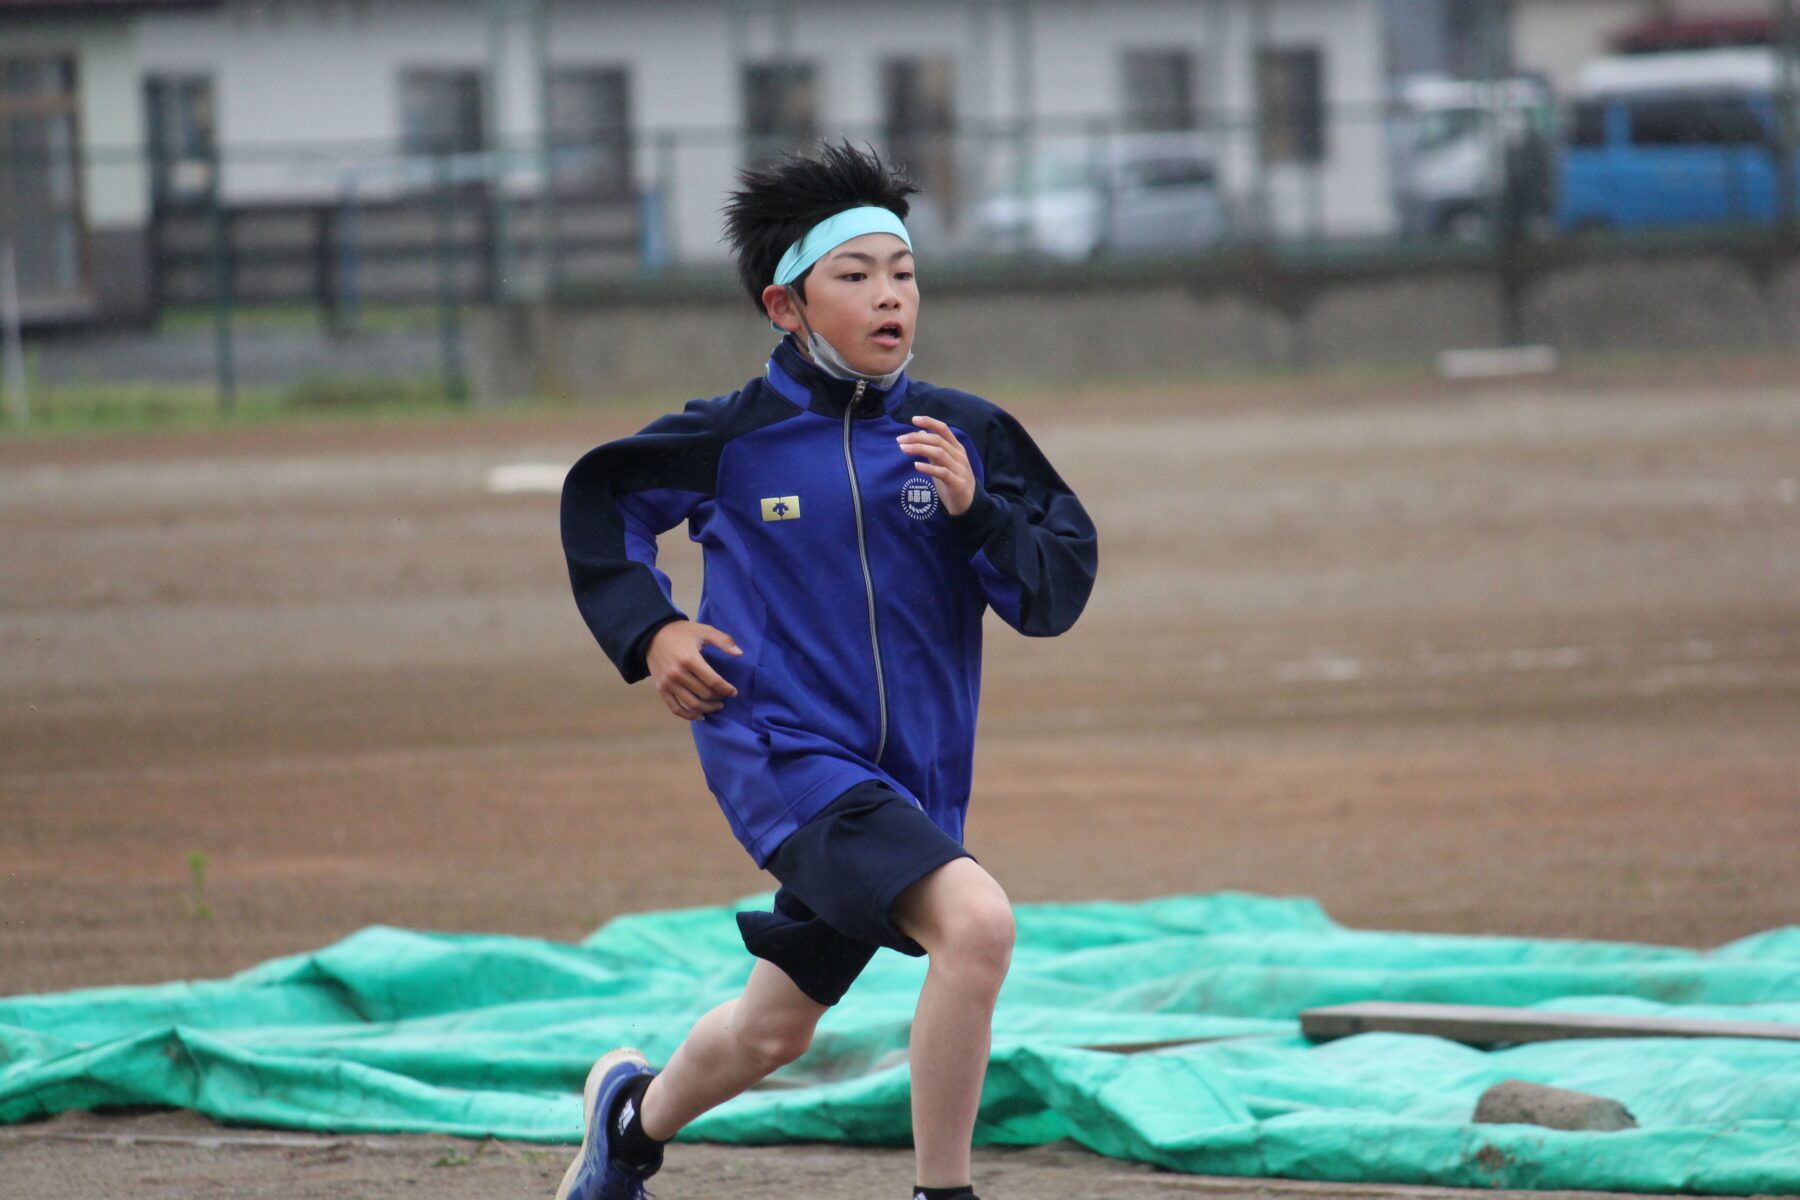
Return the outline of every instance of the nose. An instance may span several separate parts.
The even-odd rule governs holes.
[[[880,279],[877,295],[877,307],[883,309],[898,308],[900,304],[900,297],[897,288],[891,275],[883,275]]]

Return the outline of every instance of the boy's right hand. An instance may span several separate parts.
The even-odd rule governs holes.
[[[705,715],[721,710],[724,700],[737,695],[737,690],[713,669],[703,656],[703,646],[712,645],[734,656],[741,656],[742,652],[729,635],[714,627],[689,620],[677,620],[664,625],[654,634],[646,655],[646,664],[659,696],[674,715],[690,721],[703,720]]]

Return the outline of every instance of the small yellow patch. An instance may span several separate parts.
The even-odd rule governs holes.
[[[761,503],[762,518],[765,522],[772,521],[795,520],[801,517],[800,498],[796,496],[762,498]]]

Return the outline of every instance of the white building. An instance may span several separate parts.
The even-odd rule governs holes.
[[[521,206],[539,189],[551,130],[558,182],[653,213],[657,250],[685,263],[719,259],[718,207],[737,167],[756,153],[822,136],[868,140],[906,161],[928,189],[922,221],[950,249],[968,235],[967,208],[981,193],[1022,176],[1021,156],[1074,155],[1111,131],[1193,129],[1217,142],[1221,186],[1241,232],[1337,237],[1387,234],[1394,220],[1379,112],[1386,79],[1381,0],[928,0],[882,5],[853,0],[205,0],[192,3],[63,2],[0,6],[0,71],[36,78],[35,110],[49,104],[74,138],[44,166],[13,166],[15,184],[41,200],[0,215],[0,235],[62,247],[22,270],[39,308],[140,308],[153,211],[210,194],[216,155],[223,203],[233,206],[417,195],[441,172],[461,181],[501,172]]]

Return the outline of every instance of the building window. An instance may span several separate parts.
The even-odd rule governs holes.
[[[207,75],[152,75],[145,79],[146,112],[148,119],[148,142],[152,157],[152,193],[157,205],[182,205],[202,201],[211,193],[216,131],[213,82]]]
[[[1186,50],[1128,49],[1121,54],[1126,129],[1136,132],[1163,132],[1191,130],[1196,126],[1194,101],[1192,54]]]
[[[743,67],[744,125],[747,157],[753,163],[764,162],[782,153],[803,148],[816,138],[816,94],[815,73],[811,64],[790,61],[753,64]]]
[[[954,63],[947,59],[906,59],[884,61],[881,73],[883,139],[892,158],[903,166],[943,212],[955,212],[956,174],[954,94]]]
[[[80,184],[76,73],[73,59],[65,56],[0,58],[0,240],[14,245],[18,286],[25,297],[67,297],[83,291],[84,228]]]
[[[632,186],[632,146],[628,71],[622,67],[562,67],[552,70],[549,82],[549,120],[558,181],[590,189],[625,192]]]
[[[480,152],[485,146],[481,73],[475,70],[422,68],[403,70],[400,80],[402,150],[411,155],[431,155]]]
[[[1260,50],[1257,61],[1257,86],[1261,131],[1261,151],[1264,162],[1314,164],[1322,163],[1326,154],[1323,54],[1318,48],[1275,48]]]

